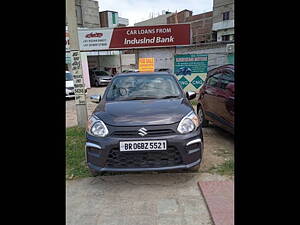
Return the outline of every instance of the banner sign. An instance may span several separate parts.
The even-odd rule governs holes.
[[[139,72],[154,72],[154,58],[139,58]]]
[[[104,50],[109,49],[109,47],[113,30],[114,29],[92,29],[88,30],[78,30],[78,36],[80,48],[80,50],[92,51],[93,50]]]
[[[74,88],[75,98],[75,103],[78,104],[86,104],[85,99],[85,88],[83,75],[82,71],[82,67],[80,61],[80,51],[71,51],[71,67],[73,75]]]
[[[96,29],[79,29],[78,34],[80,50],[85,51],[101,50],[118,49],[124,49],[152,47],[179,46],[186,45],[190,45],[190,24],[175,24],[173,25],[142,26],[132,27],[110,28],[102,29],[104,28]]]
[[[198,91],[201,87],[207,75],[208,59],[208,55],[206,54],[179,54],[174,56],[174,72],[182,88],[186,91]]]

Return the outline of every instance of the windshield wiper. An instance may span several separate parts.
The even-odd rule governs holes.
[[[166,96],[159,99],[166,99],[173,98],[177,98],[181,96],[178,95],[169,95],[171,96]]]
[[[154,99],[158,99],[155,97],[148,97],[144,96],[142,97],[132,97],[124,99],[122,99],[122,101],[133,100],[139,100]]]

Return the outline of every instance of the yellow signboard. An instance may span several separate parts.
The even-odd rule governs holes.
[[[154,58],[139,58],[139,72],[154,72]]]

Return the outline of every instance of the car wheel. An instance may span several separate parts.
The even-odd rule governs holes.
[[[209,123],[209,121],[205,119],[204,113],[201,105],[199,105],[198,114],[199,117],[201,121],[201,126],[204,127],[208,127]]]
[[[194,172],[198,172],[200,168],[200,164],[197,165],[193,167],[189,168],[189,171]]]
[[[95,86],[98,87],[99,87],[99,85],[98,81],[95,81]]]
[[[95,171],[97,170],[89,169],[90,172],[93,177],[95,177],[99,175],[99,172]]]

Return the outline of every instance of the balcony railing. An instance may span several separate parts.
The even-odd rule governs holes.
[[[226,29],[234,28],[234,20],[224,20],[226,21],[217,22],[219,23],[214,23],[213,26],[212,30],[215,31]]]

